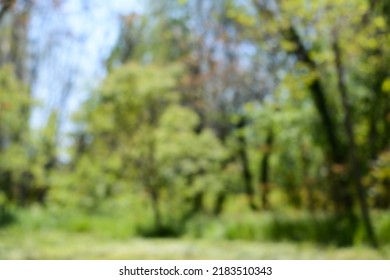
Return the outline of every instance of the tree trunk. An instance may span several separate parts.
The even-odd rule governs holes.
[[[159,206],[159,196],[156,190],[152,189],[150,189],[151,194],[152,206],[153,213],[154,219],[155,229],[158,234],[162,229],[162,220],[160,211]]]
[[[219,215],[221,214],[223,210],[223,206],[227,196],[227,193],[224,191],[220,191],[222,192],[218,193],[215,203],[215,205],[213,211],[214,215]]]
[[[269,181],[270,165],[269,161],[270,161],[271,150],[273,143],[273,130],[269,129],[266,140],[266,145],[263,157],[261,161],[260,168],[260,178],[261,194],[262,208],[265,210],[269,209],[270,206],[268,197],[270,189]]]
[[[315,210],[315,205],[313,187],[313,183],[311,179],[311,177],[308,171],[310,164],[310,159],[308,154],[304,146],[302,144],[300,148],[301,154],[301,158],[303,167],[302,170],[303,170],[302,175],[304,181],[303,183],[305,188],[306,188],[307,193],[307,197],[308,203],[307,201],[308,210],[313,214],[316,209]]]
[[[342,60],[342,56],[340,48],[338,44],[338,36],[336,31],[334,31],[334,37],[333,48],[335,56],[336,69],[338,81],[338,86],[341,97],[341,101],[344,111],[344,124],[349,146],[349,154],[350,178],[356,190],[358,197],[358,201],[365,229],[370,242],[373,247],[377,248],[378,244],[371,220],[367,201],[366,200],[366,194],[363,186],[361,182],[361,168],[360,159],[358,158],[353,125],[351,107],[349,103],[348,96],[345,73]]]
[[[337,124],[333,116],[330,112],[329,105],[327,100],[325,91],[322,85],[316,64],[309,54],[297,32],[293,26],[290,26],[289,30],[284,35],[298,46],[294,52],[297,57],[310,68],[310,70],[317,74],[309,87],[315,106],[320,116],[325,134],[328,144],[330,156],[330,162],[333,180],[332,181],[332,197],[338,212],[347,212],[352,211],[353,205],[353,195],[346,185],[345,178],[343,171],[345,168],[347,158],[346,154],[346,150],[343,146],[342,142],[337,133]]]
[[[246,125],[246,121],[244,117],[242,117],[237,126],[238,132],[238,139],[237,139],[239,143],[238,151],[238,155],[241,162],[242,168],[242,177],[245,189],[248,199],[250,208],[253,210],[257,210],[258,208],[255,203],[254,196],[254,191],[252,187],[252,175],[250,171],[250,168],[249,161],[246,149],[247,147],[246,139],[242,129],[244,129]]]

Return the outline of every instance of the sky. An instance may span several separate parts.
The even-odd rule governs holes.
[[[104,63],[116,41],[119,34],[119,21],[120,15],[142,12],[142,1],[136,0],[65,0],[58,9],[53,9],[52,3],[57,1],[40,0],[34,12],[31,21],[30,42],[32,74],[34,82],[32,90],[35,98],[39,100],[39,105],[33,112],[31,122],[34,127],[40,127],[44,126],[52,110],[57,108],[61,113],[61,133],[65,134],[75,128],[71,121],[71,116],[79,107],[93,89],[105,75]]]

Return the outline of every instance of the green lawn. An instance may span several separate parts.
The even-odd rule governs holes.
[[[58,231],[48,230],[25,232],[10,228],[12,229],[0,229],[0,259],[390,259],[390,246],[385,247],[379,252],[366,247],[341,248],[317,247],[311,244],[277,243],[270,243],[239,241],[200,240],[178,239],[141,239],[115,240],[97,237],[92,234],[82,233],[67,233]]]

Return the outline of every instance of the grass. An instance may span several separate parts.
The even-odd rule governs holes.
[[[66,211],[36,207],[31,207],[26,210],[14,210],[14,222],[0,228],[0,259],[390,259],[390,216],[388,212],[378,213],[374,215],[377,234],[382,244],[381,251],[374,250],[366,245],[358,231],[351,244],[342,246],[333,240],[338,240],[350,231],[348,227],[324,216],[318,217],[314,225],[311,216],[304,213],[291,211],[282,215],[273,213],[227,213],[218,218],[202,215],[195,217],[183,224],[175,223],[176,228],[180,227],[183,231],[179,238],[145,238],[144,230],[150,228],[152,219],[144,211],[142,216],[127,212],[120,208],[113,208],[97,213],[87,213],[71,210]]]
[[[390,246],[384,247],[380,252],[364,246],[344,248],[328,247],[322,247],[307,243],[292,243],[286,242],[278,243],[238,241],[214,240],[179,239],[142,239],[138,238],[120,239],[111,239],[102,237],[89,233],[71,233],[62,231],[46,230],[23,232],[16,228],[0,229],[0,259],[132,259],[390,259]]]

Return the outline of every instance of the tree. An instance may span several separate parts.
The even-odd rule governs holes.
[[[358,146],[355,139],[357,135],[353,126],[358,126],[368,115],[362,115],[361,109],[357,107],[356,95],[352,98],[348,88],[353,87],[356,92],[356,73],[363,69],[367,56],[373,55],[360,39],[365,40],[371,37],[371,43],[376,46],[376,42],[382,40],[380,33],[384,28],[383,18],[377,16],[374,21],[367,22],[361,21],[370,11],[366,3],[353,3],[353,1],[344,1],[340,3],[316,3],[305,9],[298,7],[298,1],[276,3],[275,1],[254,1],[261,17],[265,18],[270,15],[279,29],[280,39],[286,43],[286,52],[294,56],[299,70],[311,75],[308,85],[311,96],[322,122],[323,133],[326,138],[327,150],[330,156],[329,160],[332,176],[336,179],[333,184],[333,199],[339,213],[353,213],[355,200],[361,210],[363,221],[369,239],[373,246],[377,246],[376,240],[369,216],[366,194],[361,182],[361,174],[366,167],[361,167],[367,162],[367,158],[363,159],[367,144],[375,145],[374,135],[369,141],[365,140]],[[348,13],[352,6],[360,12],[349,17],[339,18],[340,14]],[[353,61],[342,57],[348,53],[359,64],[346,65],[345,61]],[[376,122],[372,122],[371,136],[378,133]],[[372,108],[379,109],[379,103],[374,102]],[[378,57],[385,57],[383,51],[377,50],[381,53]],[[354,84],[350,83],[347,79],[354,80]],[[373,90],[369,85],[365,90]],[[353,48],[351,42],[356,41]],[[329,90],[324,87],[327,83]],[[353,221],[353,214],[346,214],[351,216]]]

